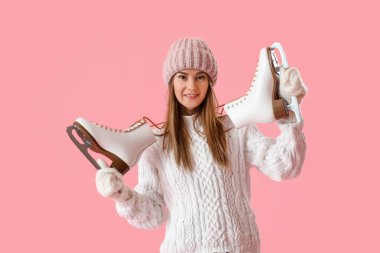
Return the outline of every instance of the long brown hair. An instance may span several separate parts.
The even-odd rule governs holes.
[[[209,84],[205,99],[203,101],[199,106],[197,114],[195,115],[193,124],[194,128],[197,133],[206,137],[207,143],[215,162],[226,169],[230,169],[226,134],[221,119],[216,113],[217,100],[212,88],[212,80],[208,76]],[[184,125],[183,114],[181,107],[182,106],[177,99],[174,92],[173,77],[169,84],[168,104],[165,124],[164,127],[164,148],[171,152],[173,152],[177,165],[181,166],[186,170],[191,171],[194,169],[194,165],[190,150],[190,145],[191,139],[189,133]],[[203,127],[203,133],[199,132],[194,123],[198,119]]]

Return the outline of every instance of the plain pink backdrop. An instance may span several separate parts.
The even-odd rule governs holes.
[[[252,204],[260,231],[263,253],[379,252],[379,170],[378,95],[379,5],[373,1],[138,1],[1,1],[0,6],[1,163],[0,186],[0,252],[158,252],[165,230],[164,226],[152,231],[138,230],[117,216],[113,202],[100,196],[95,189],[95,170],[69,139],[64,129],[79,115],[118,128],[125,128],[145,114],[157,122],[162,121],[166,107],[166,89],[162,77],[162,64],[170,44],[181,37],[196,36],[205,40],[214,52],[219,66],[219,77],[215,90],[221,104],[243,95],[248,90],[255,70],[260,48],[270,45],[275,41],[281,42],[287,53],[290,65],[298,67],[309,90],[302,104],[302,110],[305,121],[304,130],[307,140],[307,154],[301,175],[296,179],[278,183],[270,180],[256,170],[252,170]],[[124,177],[126,184],[133,188],[137,182],[137,167]],[[268,135],[275,136],[279,132],[274,124],[259,126]]]

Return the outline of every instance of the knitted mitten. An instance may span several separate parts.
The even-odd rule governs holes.
[[[296,96],[299,104],[301,103],[301,101],[306,94],[308,90],[306,86],[303,82],[298,69],[293,67],[286,69],[282,67],[280,71],[280,82],[279,93],[280,97],[287,101],[289,105],[291,102],[291,96]],[[292,123],[296,122],[296,118],[293,111],[289,111],[289,116],[285,119],[281,119],[277,122],[284,123]]]
[[[118,202],[126,201],[132,197],[132,192],[129,188],[124,185],[123,178],[122,174],[115,169],[108,167],[106,163],[102,159],[98,159],[97,162],[102,169],[98,170],[96,174],[96,186],[98,193],[104,197],[111,198]]]
[[[307,88],[305,84],[304,84],[302,80],[298,69],[293,67],[291,67],[287,69],[286,70],[282,67],[280,71],[280,80],[279,95],[284,99],[290,104],[291,102],[291,96],[296,96],[299,104],[301,101],[307,92]]]

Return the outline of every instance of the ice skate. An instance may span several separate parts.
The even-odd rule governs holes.
[[[285,118],[289,115],[288,110],[294,111],[298,122],[302,122],[299,106],[296,97],[292,97],[292,103],[289,104],[279,96],[280,74],[280,67],[288,68],[287,58],[285,52],[280,43],[276,42],[272,46],[261,49],[260,56],[252,83],[250,89],[245,96],[224,105],[224,109],[237,129],[252,123],[269,123],[281,118]],[[280,65],[274,52],[277,47],[281,55],[282,64]]]
[[[89,121],[79,116],[74,122],[72,126],[67,127],[67,132],[69,136],[74,143],[87,158],[97,169],[101,169],[94,158],[88,153],[88,148],[107,157],[112,160],[111,166],[117,169],[123,175],[136,163],[145,149],[156,141],[154,133],[144,118],[141,119],[125,130],[118,129],[114,129],[95,123]],[[83,142],[83,144],[79,142],[73,134],[74,129]]]

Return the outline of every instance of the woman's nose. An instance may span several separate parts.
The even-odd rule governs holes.
[[[195,85],[195,81],[196,83],[195,78],[190,77],[188,80],[187,86],[190,87],[194,87]]]

